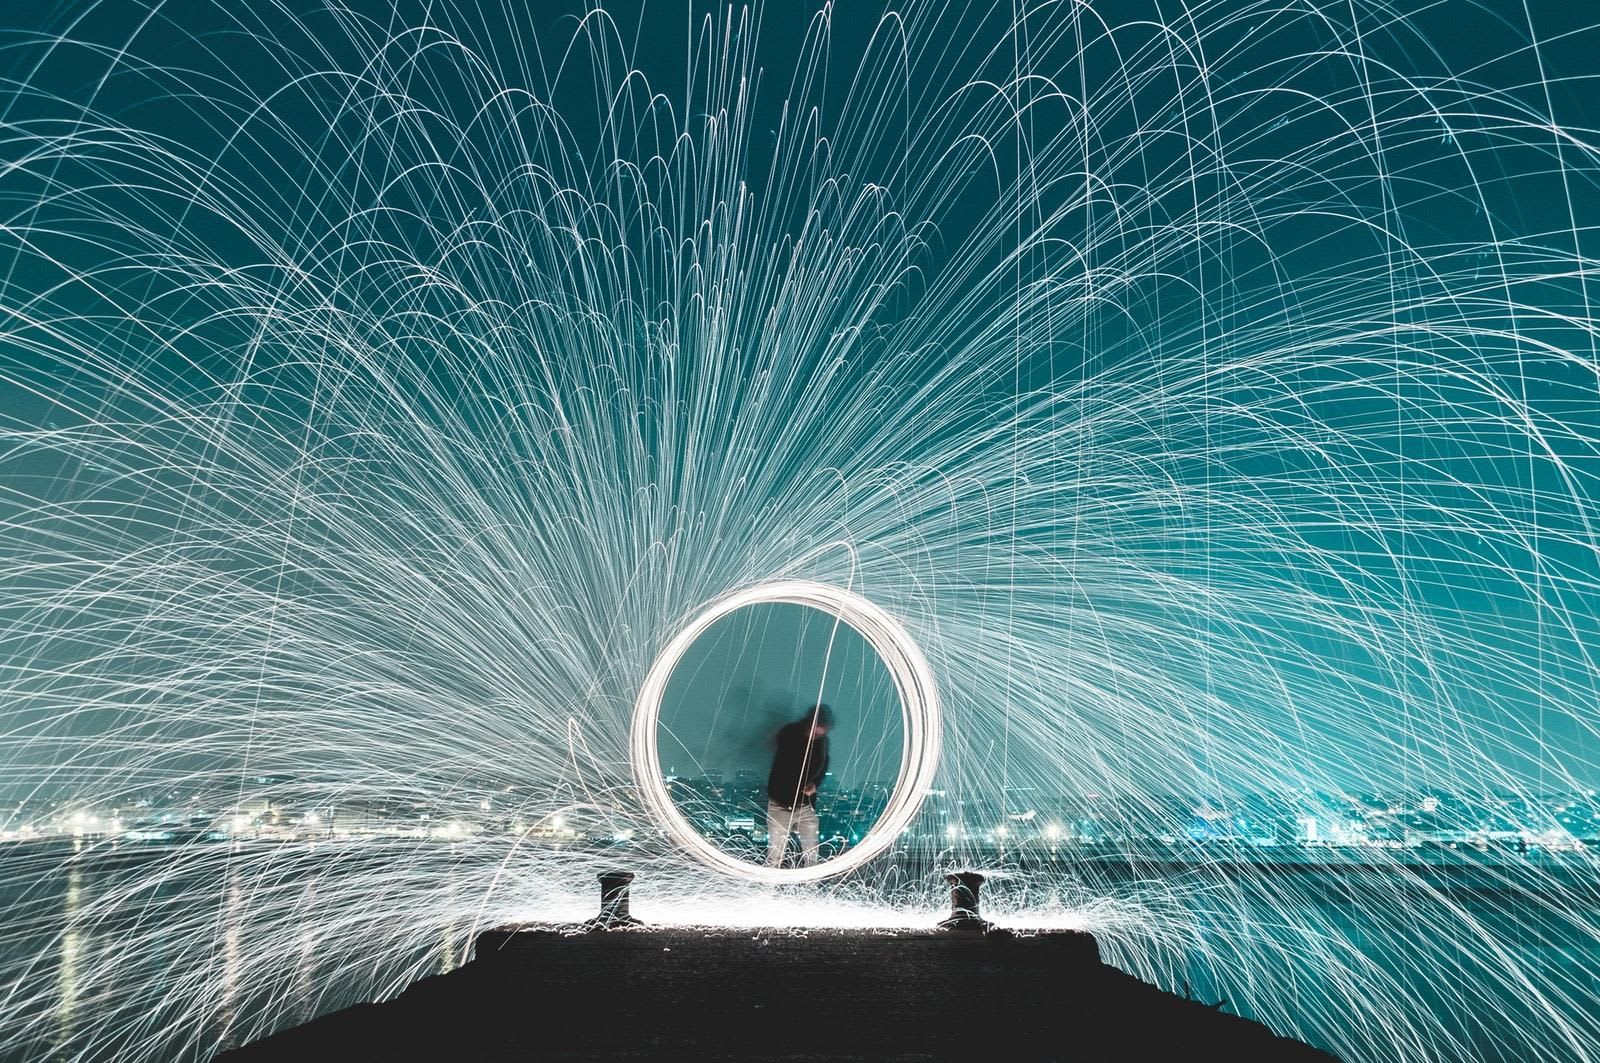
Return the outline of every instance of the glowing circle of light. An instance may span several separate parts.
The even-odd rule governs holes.
[[[734,877],[763,882],[811,882],[844,873],[879,855],[912,822],[932,783],[941,747],[941,709],[934,675],[919,647],[897,619],[861,595],[826,584],[803,580],[786,580],[761,584],[727,594],[702,609],[661,651],[649,671],[637,697],[631,731],[631,764],[644,804],[674,843],[709,867]],[[667,791],[661,769],[657,736],[661,704],[670,678],[683,655],[714,623],[742,608],[759,604],[790,604],[810,607],[837,617],[863,637],[890,672],[900,702],[903,724],[901,766],[887,808],[859,843],[840,856],[806,868],[776,869],[747,862],[710,844],[681,813]]]

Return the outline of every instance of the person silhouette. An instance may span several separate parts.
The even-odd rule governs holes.
[[[833,725],[833,713],[828,705],[819,703],[811,707],[798,719],[777,731],[774,755],[768,782],[767,832],[768,840],[766,867],[781,868],[791,832],[798,835],[800,843],[800,866],[811,866],[817,863],[819,826],[815,805],[817,792],[826,774],[829,757],[827,734]]]

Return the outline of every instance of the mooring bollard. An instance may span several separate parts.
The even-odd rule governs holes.
[[[979,894],[984,877],[981,873],[968,871],[947,873],[944,878],[951,888],[951,914],[938,925],[942,929],[954,929],[988,931],[993,925],[981,917],[979,910]]]
[[[601,873],[598,877],[601,891],[600,914],[588,923],[591,928],[608,929],[624,926],[640,925],[640,921],[630,915],[629,889],[636,875],[628,871],[615,870]]]

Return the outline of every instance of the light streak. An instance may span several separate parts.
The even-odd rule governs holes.
[[[784,580],[735,591],[703,608],[667,643],[645,677],[632,718],[631,764],[645,806],[678,845],[711,868],[732,876],[770,883],[814,881],[847,873],[884,852],[912,822],[934,780],[940,745],[941,722],[937,683],[919,647],[897,620],[862,596],[843,589],[810,581]],[[899,696],[903,726],[900,765],[896,782],[884,812],[860,841],[842,855],[807,868],[779,869],[755,865],[715,846],[678,810],[663,781],[658,732],[662,701],[675,668],[692,645],[720,620],[737,610],[764,603],[799,605],[831,614],[860,633],[888,668]]]
[[[1588,15],[1543,41],[1523,3],[1140,2],[979,5],[916,3],[858,25],[864,3],[794,26],[786,3],[684,18],[687,39],[633,31],[602,7],[554,32],[523,4],[402,5],[150,5],[82,4],[53,24],[0,32],[0,781],[27,801],[0,861],[0,1055],[32,1055],[61,1035],[61,1059],[173,1059],[400,988],[492,923],[592,917],[595,873],[621,860],[638,873],[634,912],[650,922],[929,926],[946,907],[933,866],[988,860],[1015,793],[1084,795],[1060,816],[1062,861],[995,881],[984,911],[1001,924],[1089,926],[1118,966],[1173,989],[1182,985],[1351,1059],[1599,1058],[1592,854],[1535,852],[1484,870],[1470,890],[1437,881],[1407,848],[1370,845],[1351,807],[1302,809],[1321,875],[1244,869],[1226,844],[1184,846],[1196,809],[1215,828],[1238,795],[1473,794],[1487,809],[1480,837],[1566,841],[1542,811],[1550,794],[1592,791],[1600,757],[1600,434],[1592,239],[1599,172],[1590,80],[1559,71],[1593,37]],[[713,874],[662,832],[635,784],[634,707],[654,661],[704,602],[782,580],[857,589],[905,628],[937,681],[944,848],[924,863],[892,853],[804,891]],[[122,826],[171,850],[56,850],[33,840],[58,792],[117,807]],[[319,809],[321,841],[272,824],[265,793],[289,809]],[[176,821],[142,823],[146,797]]]

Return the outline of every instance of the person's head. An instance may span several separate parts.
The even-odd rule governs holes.
[[[833,726],[833,712],[828,705],[820,703],[811,707],[807,712],[804,719],[809,725],[813,737],[819,737],[826,734]]]

